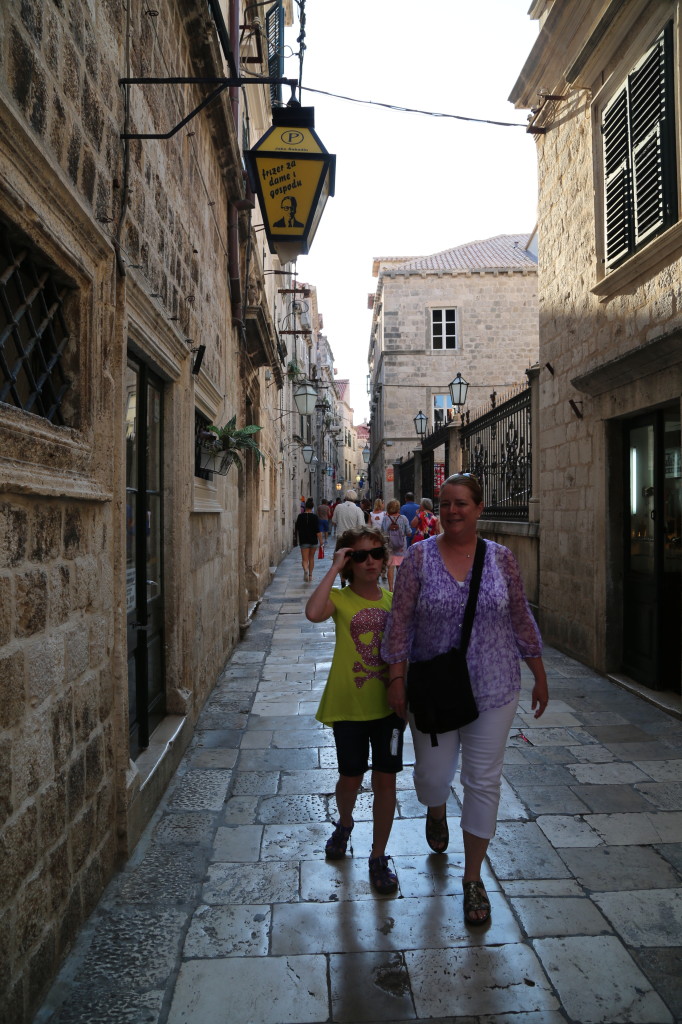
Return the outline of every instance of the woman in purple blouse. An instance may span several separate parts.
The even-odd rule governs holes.
[[[464,794],[461,819],[465,856],[463,881],[465,921],[479,926],[490,919],[490,903],[480,875],[483,860],[496,829],[504,751],[518,703],[520,687],[520,658],[525,660],[533,675],[532,707],[538,719],[549,703],[540,634],[530,611],[516,560],[509,549],[486,540],[485,561],[467,657],[470,678],[479,713],[478,720],[462,728],[439,735],[437,746],[432,747],[429,735],[418,731],[409,715],[415,751],[414,784],[419,801],[427,806],[426,839],[435,853],[445,852],[449,839],[445,808],[461,750],[461,780]],[[443,533],[411,547],[402,564],[382,647],[382,657],[389,665],[388,703],[400,716],[407,717],[405,680],[408,662],[426,660],[459,645],[463,614],[467,601],[477,537],[476,524],[483,510],[483,492],[476,478],[468,473],[448,477],[440,492],[440,517]]]

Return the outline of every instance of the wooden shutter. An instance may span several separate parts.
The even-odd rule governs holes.
[[[266,30],[268,50],[268,77],[283,77],[284,71],[284,10],[281,0],[276,0],[274,5],[266,12]],[[270,85],[271,103],[273,107],[281,105],[282,92],[281,86]]]
[[[632,155],[634,211],[634,245],[641,245],[671,222],[672,208],[676,210],[674,173],[671,180],[670,167],[674,168],[674,118],[671,57],[672,47],[672,25],[670,23],[631,75],[628,82]]]
[[[631,251],[633,236],[633,220],[628,113],[627,91],[625,87],[605,109],[602,123],[605,189],[605,231],[606,267],[612,266]]]
[[[625,86],[605,109],[602,121],[605,193],[605,265],[610,270],[639,247],[677,220],[678,213],[676,176],[672,42],[672,21],[666,27],[629,75]]]

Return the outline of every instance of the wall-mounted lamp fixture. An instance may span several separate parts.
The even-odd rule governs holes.
[[[194,355],[194,359],[191,371],[192,375],[197,375],[200,371],[206,348],[206,346],[202,344],[195,349],[190,350]]]
[[[364,463],[369,463],[370,459],[371,449],[368,442],[362,450],[362,456]]]
[[[315,453],[313,447],[310,445],[305,445],[301,450],[304,461],[306,465],[310,465],[313,459]]]
[[[315,409],[318,395],[317,389],[311,382],[305,381],[296,385],[293,395],[295,405],[300,415],[305,416],[312,415]]]

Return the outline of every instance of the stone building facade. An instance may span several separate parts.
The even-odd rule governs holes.
[[[539,170],[540,452],[539,486],[541,527],[540,582],[541,625],[546,639],[579,659],[630,684],[680,695],[682,548],[680,445],[680,398],[682,391],[682,223],[680,219],[681,129],[681,3],[639,0],[621,5],[585,0],[536,0],[530,14],[540,20],[540,34],[509,99],[520,109],[531,108],[529,129],[536,137]]]
[[[403,258],[375,259],[372,272],[378,279],[376,293],[369,298],[373,313],[368,359],[370,372],[371,448],[370,474],[372,496],[393,497],[394,484],[392,463],[415,448],[418,442],[413,420],[420,410],[426,415],[429,432],[454,418],[454,412],[447,387],[459,371],[470,386],[467,406],[472,416],[484,405],[492,391],[500,393],[526,382],[525,370],[537,360],[537,261],[529,235],[500,235],[464,245],[430,256],[409,260]]]
[[[155,10],[136,2],[43,4],[10,0],[0,6],[0,749],[0,907],[2,1020],[27,1021],[119,860],[132,849],[192,734],[198,713],[282,555],[291,544],[292,514],[285,409],[293,407],[284,345],[278,334],[287,275],[265,275],[240,151],[270,126],[271,88],[225,91],[170,138],[122,139],[122,134],[167,133],[205,98],[205,85],[119,85],[119,79],[146,75],[223,76],[248,55],[251,72],[267,74],[267,46],[257,47],[254,5],[180,2]],[[202,470],[196,444],[198,430],[236,416],[237,425],[259,424],[265,467],[250,456],[224,476]]]

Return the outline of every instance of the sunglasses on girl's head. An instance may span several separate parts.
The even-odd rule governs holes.
[[[375,560],[383,560],[385,552],[383,547],[377,547],[369,550],[354,550],[349,553],[351,559],[357,563],[362,563],[370,556]]]

